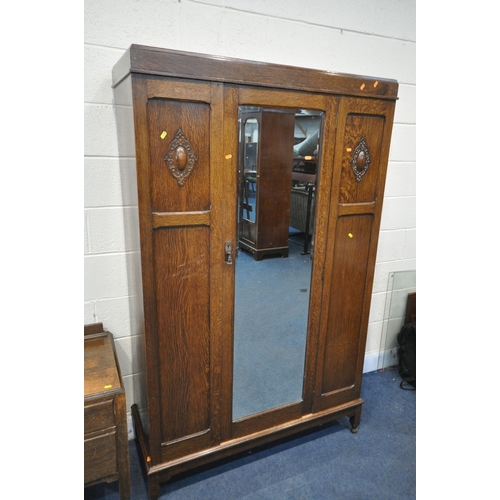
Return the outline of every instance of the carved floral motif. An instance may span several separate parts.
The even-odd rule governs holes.
[[[369,152],[365,139],[361,138],[360,142],[358,144],[355,149],[352,157],[350,161],[354,174],[358,183],[363,177],[366,173],[368,169],[371,162],[371,158]]]
[[[184,186],[198,159],[194,153],[191,144],[184,134],[180,127],[174,138],[170,143],[168,147],[167,153],[164,158],[171,173],[178,183],[180,187]]]

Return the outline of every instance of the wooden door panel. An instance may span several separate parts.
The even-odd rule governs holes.
[[[384,185],[385,175],[381,177],[380,173],[385,173],[388,157],[388,148],[392,123],[392,117],[394,106],[392,102],[374,101],[368,99],[350,98],[344,98],[339,113],[339,130],[342,131],[336,154],[336,167],[341,169],[340,175],[339,204],[374,203],[378,200]]]
[[[207,430],[210,426],[210,385],[209,374],[210,366],[209,269],[209,227],[194,227],[192,228],[165,228],[155,231],[154,242],[158,328],[158,343],[160,378],[160,394],[162,442],[169,442]]]
[[[148,398],[148,409],[150,424],[150,449],[152,464],[173,459],[208,448],[219,440],[219,405],[217,401],[221,383],[215,367],[220,364],[216,319],[220,313],[219,291],[224,254],[221,232],[221,177],[222,105],[222,85],[202,82],[189,82],[183,87],[168,79],[143,79],[139,77],[134,81],[135,121],[141,132],[136,138],[143,289],[145,309]]]
[[[355,385],[361,323],[362,317],[360,313],[363,307],[365,293],[368,255],[373,219],[372,215],[340,217],[337,225],[334,254],[335,266],[333,270],[333,286],[330,296],[328,325],[330,326],[324,352],[322,383],[321,394],[330,394],[336,391],[346,390]]]
[[[355,113],[351,113],[346,117],[343,150],[340,196],[339,202],[344,204],[349,203],[365,203],[375,201],[377,196],[378,178],[382,142],[381,142],[385,121],[384,116],[372,116]]]
[[[360,98],[341,98],[339,103],[338,126],[335,148],[331,206],[328,233],[335,236],[329,243],[325,265],[318,361],[317,363],[313,411],[319,411],[346,403],[360,396],[361,383],[376,255],[394,109],[394,103]]]
[[[155,98],[148,101],[149,132],[151,163],[151,199],[153,212],[175,212],[208,210],[210,203],[209,161],[210,157],[210,104],[203,102],[187,102]]]

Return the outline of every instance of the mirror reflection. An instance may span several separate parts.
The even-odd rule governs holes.
[[[244,119],[241,141],[243,167],[244,197],[240,204],[242,211],[241,216],[255,224],[256,218],[256,195],[257,154],[258,146],[258,119],[252,116],[250,111]]]
[[[238,224],[239,250],[235,265],[235,300],[233,402],[233,420],[301,400],[304,369],[313,249],[314,204],[318,175],[321,131],[323,112],[310,110],[240,106],[239,111]]]

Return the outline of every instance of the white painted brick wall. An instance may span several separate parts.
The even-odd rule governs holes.
[[[140,264],[134,166],[130,159],[119,159],[115,113],[131,111],[114,105],[110,74],[114,64],[132,43],[308,67],[337,72],[343,72],[398,79],[400,85],[391,150],[368,333],[367,355],[379,352],[389,272],[416,269],[416,69],[415,0],[308,0],[156,0],[85,0],[84,91],[85,212],[84,221],[84,323],[100,321],[115,335],[118,354],[126,387],[128,407],[135,402],[142,404],[144,397],[139,391],[137,361],[140,355],[137,340],[143,329]]]

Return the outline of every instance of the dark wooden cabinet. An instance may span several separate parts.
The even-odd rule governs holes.
[[[266,255],[277,254],[288,257],[288,239],[290,220],[290,201],[292,182],[293,138],[295,119],[294,113],[276,109],[264,109],[257,111],[241,111],[240,116],[241,123],[240,130],[240,170],[240,198],[239,223],[240,247],[252,253],[258,261]],[[245,133],[245,123],[255,122],[258,126],[252,135],[259,135],[255,142],[248,142]]]
[[[89,486],[97,483],[119,481],[120,499],[130,499],[130,473],[128,439],[126,413],[126,399],[114,346],[114,342],[111,333],[103,331],[102,323],[90,325],[85,325],[84,352],[84,474],[85,486]]]
[[[113,76],[120,143],[126,152],[134,149],[137,169],[145,331],[146,408],[132,407],[135,426],[149,480],[150,498],[159,498],[159,484],[178,473],[273,440],[342,417],[349,417],[353,433],[358,429],[363,401],[360,392],[373,280],[391,132],[398,87],[396,81],[200,55],[133,45],[115,66]],[[241,155],[240,114],[254,106],[275,122],[273,126],[260,114],[260,164],[253,173],[279,158],[287,168],[273,178],[270,169],[260,172],[271,180],[261,193],[274,208],[274,220],[266,224],[274,231],[288,217],[294,140],[285,130],[299,109],[313,110],[321,119],[314,191],[313,256],[301,260],[308,273],[306,285],[295,284],[273,291],[273,276],[264,267],[279,262],[291,265],[294,259],[269,258],[244,264],[244,252],[236,252],[241,240],[242,174],[245,169],[245,157]],[[267,321],[248,344],[255,349],[261,344],[263,356],[247,365],[265,368],[285,359],[292,345],[293,318],[301,303],[305,304],[302,363],[290,363],[278,383],[266,384],[280,396],[286,394],[285,379],[298,379],[300,389],[257,412],[235,409],[242,391],[251,397],[259,397],[255,378],[239,368],[250,358],[240,352],[255,320]],[[250,281],[244,280],[242,303],[237,273],[250,265],[272,284],[263,302],[241,323],[240,311],[258,303],[260,293],[250,294]],[[294,293],[292,307],[285,309],[277,301],[289,288]],[[278,346],[268,343],[282,323],[288,328]],[[243,242],[258,252],[261,241],[256,236]],[[272,314],[286,314],[285,320],[272,323]]]

